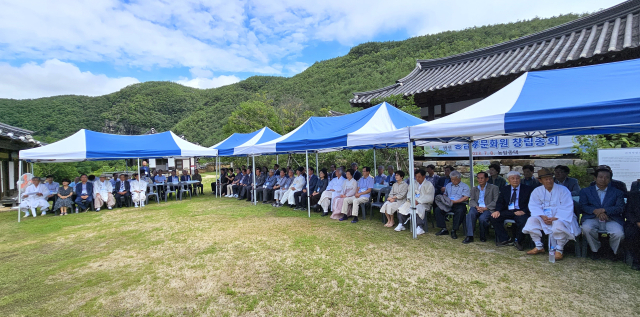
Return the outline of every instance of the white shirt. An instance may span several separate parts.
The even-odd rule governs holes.
[[[148,183],[143,180],[134,180],[130,182],[130,190],[133,192],[141,191],[142,192],[146,192],[147,184]]]
[[[99,180],[95,182],[94,183],[94,197],[96,194],[100,194],[102,198],[106,199],[108,195],[108,193],[112,192],[113,188],[110,181],[104,180],[106,181],[102,182]]]
[[[296,177],[290,187],[294,187],[294,191],[301,191],[304,187],[306,183],[304,176],[300,175]]]
[[[332,188],[335,192],[336,193],[342,193],[342,187],[343,183],[346,179],[342,177],[334,177],[328,185],[326,190],[331,190]]]
[[[570,224],[574,218],[573,204],[574,202],[570,191],[564,186],[556,184],[555,183],[550,193],[544,186],[540,186],[534,189],[530,197],[529,208],[531,213],[531,217],[542,216],[544,215],[559,218],[557,219]],[[546,210],[548,214],[544,214]]]
[[[509,189],[509,199],[508,203],[510,211],[511,210],[518,210],[520,209],[519,204],[519,198],[520,184],[516,189],[516,199],[514,205],[515,205],[514,208],[511,208],[511,197],[513,194],[514,189],[513,188],[510,184]]]

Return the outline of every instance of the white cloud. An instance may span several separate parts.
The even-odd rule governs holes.
[[[214,88],[231,84],[235,83],[240,81],[240,78],[232,75],[230,76],[222,75],[220,76],[211,78],[207,78],[197,77],[192,79],[182,78],[176,81],[176,82],[186,86],[203,89]]]
[[[381,33],[391,33],[403,30],[412,35],[527,19],[537,16],[547,17],[563,13],[592,11],[622,2],[621,0],[549,0],[527,1],[498,0],[476,1],[398,0],[350,0],[301,1],[297,0],[191,0],[177,1],[155,0],[132,0],[125,3],[114,0],[40,0],[22,1],[0,0],[0,60],[16,58],[41,60],[55,58],[63,60],[108,62],[146,69],[156,67],[186,67],[213,71],[279,74],[280,70],[272,64],[282,64],[285,57],[297,56],[311,41],[337,41],[346,45],[353,45],[371,40]]]
[[[90,72],[83,72],[75,65],[55,59],[50,59],[41,64],[27,63],[16,68],[6,63],[0,63],[0,98],[12,98],[17,99],[36,98],[57,95],[65,95],[69,94],[95,96],[111,93],[132,84],[140,82],[135,78],[128,77],[116,78],[110,78],[102,74],[94,74]]]

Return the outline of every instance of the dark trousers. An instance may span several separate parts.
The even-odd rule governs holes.
[[[239,193],[239,192],[241,188],[241,186],[239,185],[232,185],[232,191],[234,195],[240,194]]]
[[[262,201],[265,202],[269,201],[273,194],[273,189],[271,188],[263,188],[260,190],[258,190],[258,193],[262,193]]]
[[[310,202],[311,206],[317,205],[322,195],[320,192],[319,194],[315,195],[311,195]]]
[[[54,195],[46,200],[49,201],[53,202],[53,205],[51,206],[55,207],[55,204],[58,197],[57,195],[58,194]]]
[[[114,196],[116,202],[116,206],[121,209],[122,205],[121,199],[124,199],[125,203],[129,204],[128,203],[128,201],[130,194],[130,192],[127,192],[123,195],[122,195],[117,192],[116,192]]]
[[[204,187],[202,183],[197,183],[199,184],[194,184],[194,190],[197,191],[198,191],[198,188],[201,195],[202,193],[203,195],[203,187]]]
[[[251,187],[249,186],[241,186],[241,188],[239,190],[238,199],[242,199],[246,197],[247,199],[251,196],[250,195],[249,191],[250,193]]]
[[[477,211],[476,207],[471,207],[468,214],[466,216],[466,236],[474,237],[474,235],[476,220],[478,221],[480,226],[479,228],[480,234],[480,238],[482,239],[486,238],[486,234],[490,225],[490,219],[491,211],[488,210],[481,213]]]
[[[84,201],[86,202],[86,206],[83,202],[83,200],[79,195],[75,200],[76,206],[83,210],[89,209],[93,201],[93,199],[91,195],[89,195]]]
[[[454,213],[453,217],[452,230],[457,231],[461,224],[463,218],[466,213],[466,204],[462,203],[453,204],[451,211]],[[436,225],[438,228],[442,228],[446,229],[446,215],[447,213],[436,206],[435,211]]]
[[[398,217],[399,223],[404,225],[406,223],[410,223],[411,215],[412,214],[404,215],[400,213],[397,213]],[[416,226],[423,227],[424,227],[425,223],[424,219],[420,218],[416,213]]]
[[[521,216],[517,216],[511,211],[501,211],[500,217],[496,218],[490,217],[490,220],[494,228],[498,242],[503,242],[508,240],[509,236],[506,229],[504,225],[504,221],[510,219],[514,220],[516,223],[515,235],[515,239],[521,243],[525,240],[525,235],[522,230],[530,216],[531,215],[525,214]]]
[[[627,247],[631,253],[633,257],[633,263],[640,264],[640,229],[636,223],[632,223],[626,222],[624,230],[625,237],[624,237]]]
[[[294,201],[296,206],[299,207],[306,207],[307,205],[307,193],[302,191],[295,192],[294,195]]]

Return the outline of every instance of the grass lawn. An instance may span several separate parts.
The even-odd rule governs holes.
[[[204,315],[219,316],[255,315],[320,316],[434,315],[443,316],[631,316],[640,314],[640,274],[619,262],[579,259],[570,254],[561,263],[549,264],[547,256],[528,256],[512,247],[498,249],[490,242],[463,246],[460,240],[434,236],[434,229],[414,241],[408,231],[397,233],[380,225],[379,216],[354,224],[335,221],[315,214],[309,219],[307,213],[263,205],[255,206],[229,198],[216,198],[208,194],[189,200],[151,205],[142,209],[131,208],[69,215],[64,217],[50,216],[24,219],[18,224],[16,212],[0,212],[0,316],[51,316],[60,315],[99,316],[147,315],[158,316]]]

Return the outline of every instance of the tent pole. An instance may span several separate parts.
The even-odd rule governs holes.
[[[409,192],[411,209],[410,207],[411,215],[411,225],[412,229],[413,239],[417,239],[417,232],[416,219],[415,194],[415,184],[414,176],[415,178],[414,167],[414,161],[413,146],[412,142],[408,142],[409,165],[410,185]]]
[[[30,173],[33,174],[34,174],[34,163],[30,163]]]
[[[306,173],[307,177],[306,182],[307,198],[308,214],[309,219],[310,217],[310,202],[309,175],[309,165],[308,150],[305,150],[306,162]]]
[[[218,161],[219,157],[217,155],[215,158],[216,177],[214,188],[215,188],[214,197],[218,198],[218,193],[220,190],[218,185],[220,180],[219,171],[220,170]]]
[[[276,164],[280,165],[279,164],[279,156],[280,155],[276,154]]]
[[[247,168],[249,164],[250,163],[249,160],[249,156],[247,156]]]
[[[376,150],[374,146],[373,151],[373,161],[374,159],[373,170],[376,171],[377,171],[377,167],[376,163],[377,165],[376,158]],[[375,171],[374,173],[374,179],[375,177]]]
[[[21,222],[21,208],[20,206],[22,201],[21,186],[18,186],[18,196],[19,200],[18,211],[18,222]],[[19,166],[19,172],[18,176],[19,180],[21,180],[22,172],[22,161],[19,160],[18,162]]]
[[[253,162],[252,169],[252,175],[253,179],[252,183],[253,187],[253,204],[256,205],[257,205],[256,185],[256,181],[255,177],[256,175],[255,156],[252,156],[252,164]]]
[[[316,168],[315,175],[318,175],[319,173],[319,165],[318,154],[317,150],[315,154]]]
[[[474,186],[474,177],[475,179],[474,171],[474,167],[473,152],[472,145],[473,141],[469,141],[468,145],[469,149],[469,158],[470,174],[469,172],[470,180],[470,187],[473,188]]]

